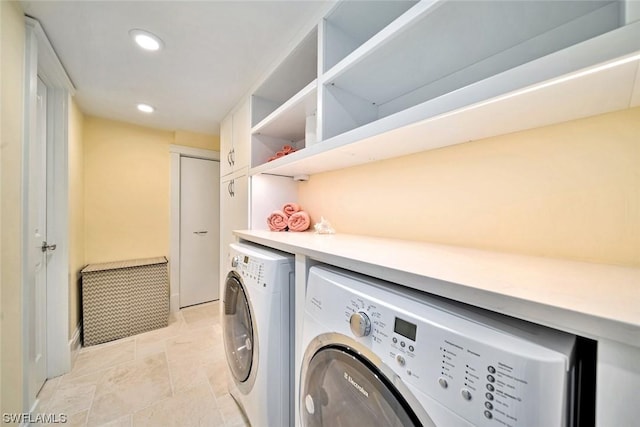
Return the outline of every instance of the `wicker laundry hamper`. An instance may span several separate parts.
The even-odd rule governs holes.
[[[114,340],[147,331],[167,326],[169,315],[169,295],[168,262],[165,257],[143,259],[95,264],[88,265],[81,271],[82,279],[83,346],[89,346]]]

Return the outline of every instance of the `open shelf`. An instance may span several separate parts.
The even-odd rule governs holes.
[[[251,120],[251,127],[255,126],[262,121],[313,81],[317,78],[317,33],[317,26],[300,43],[260,86],[252,95],[251,100],[252,107]]]
[[[467,2],[448,1],[444,2],[420,2],[355,50],[322,76],[322,135],[325,140],[410,108],[544,56],[613,30],[620,26],[621,6],[619,2],[601,1],[580,2],[486,1]]]
[[[317,108],[317,80],[314,80],[286,102],[250,130],[253,135],[260,134],[280,139],[284,141],[294,142],[304,138],[305,134],[305,123],[306,119],[309,115],[314,114]]]
[[[607,41],[618,42],[618,36],[635,41],[636,50],[623,56],[531,85],[524,85],[500,95],[482,99],[481,95],[487,93],[505,79],[517,82],[531,80],[531,73],[549,66],[549,61],[566,63],[575,49],[560,52],[550,58],[546,57],[430,101],[421,106],[398,114],[404,117],[390,117],[336,137],[250,170],[251,175],[265,173],[284,176],[309,175],[442,147],[615,111],[640,106],[640,21],[606,36]],[[581,48],[595,52],[608,51],[595,41]],[[463,103],[467,99],[477,99],[477,102]]]
[[[317,107],[317,80],[314,80],[299,92],[273,112],[252,129],[251,133],[252,155],[252,166],[258,166],[266,162],[286,145],[290,145],[297,150],[305,148],[307,142],[305,136],[307,117],[315,115]]]
[[[417,3],[415,0],[408,1],[400,0],[385,1],[375,0],[365,1],[347,1],[341,2],[325,17],[323,71],[327,71],[377,33]]]

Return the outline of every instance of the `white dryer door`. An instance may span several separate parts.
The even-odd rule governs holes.
[[[250,307],[246,293],[240,277],[231,271],[227,276],[223,298],[224,305],[223,328],[224,339],[227,361],[232,374],[237,383],[244,383],[249,379],[252,369],[255,348],[253,326]]]
[[[363,356],[347,347],[337,346],[329,346],[319,349],[311,359],[303,381],[301,408],[302,425],[306,427],[337,426],[397,427],[424,426],[405,399],[382,372]]]

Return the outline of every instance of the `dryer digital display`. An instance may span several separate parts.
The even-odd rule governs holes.
[[[395,317],[394,332],[399,334],[413,341],[416,339],[416,334],[417,326],[414,324],[397,317]]]

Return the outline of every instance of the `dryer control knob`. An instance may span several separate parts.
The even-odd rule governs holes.
[[[369,318],[366,313],[361,311],[351,315],[350,320],[350,327],[352,332],[358,337],[368,336],[371,332],[371,323]]]
[[[234,268],[238,266],[240,262],[240,257],[238,256],[234,256],[231,261],[231,266]]]

